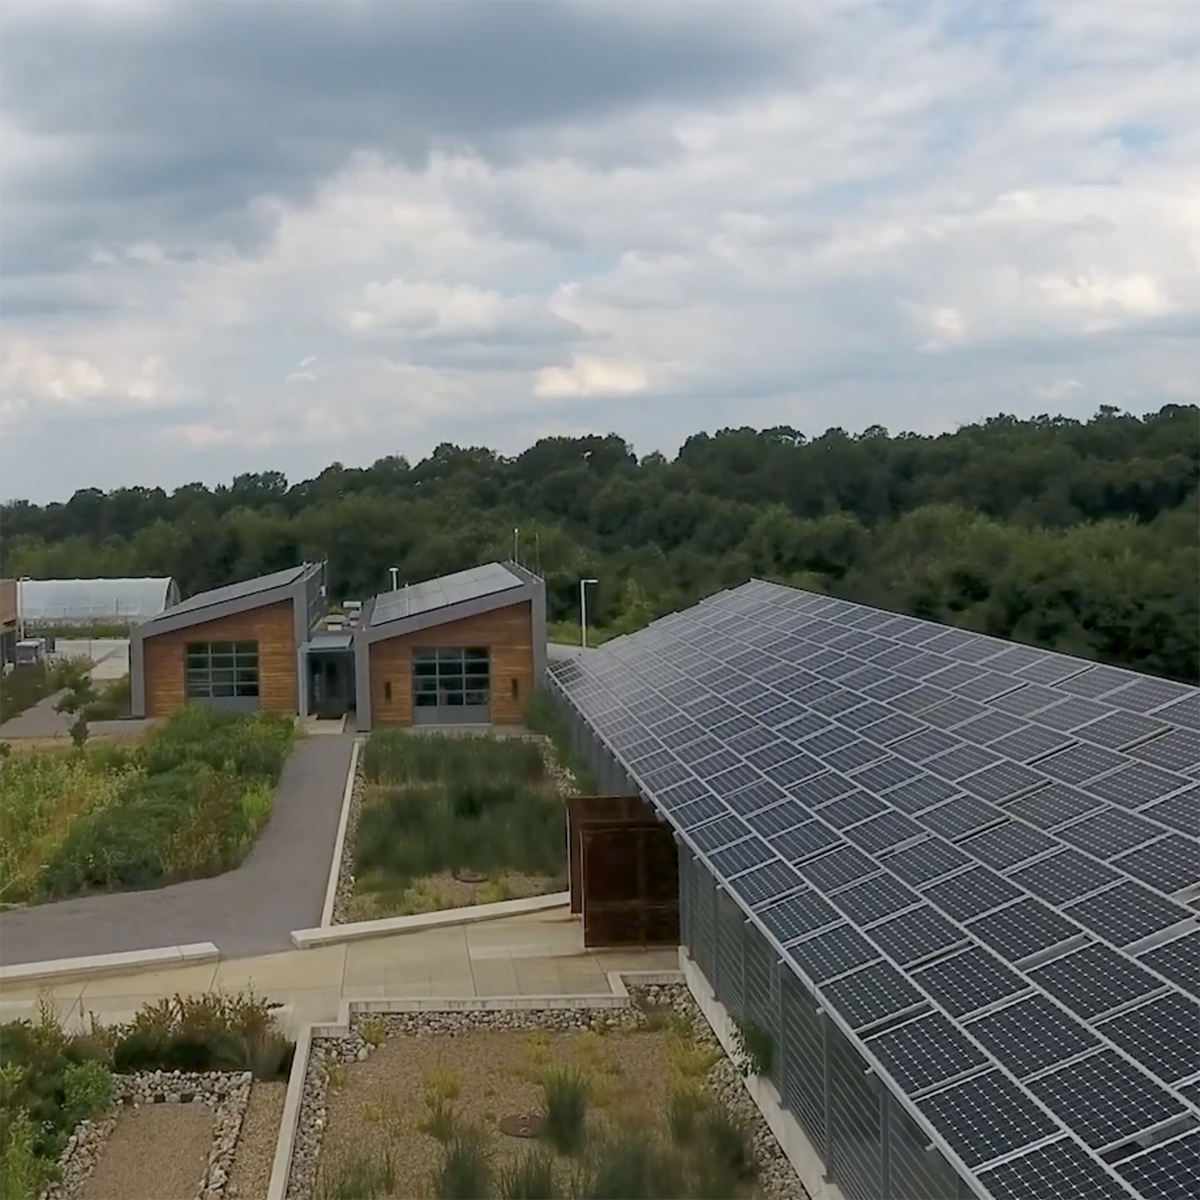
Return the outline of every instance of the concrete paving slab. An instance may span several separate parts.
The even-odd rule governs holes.
[[[136,987],[144,994],[158,995],[191,994],[207,992],[213,988],[219,964],[215,963],[157,971],[140,972],[136,977]],[[82,992],[87,1000],[127,995],[130,988],[130,975],[97,978],[87,982]]]
[[[311,951],[294,951],[248,959],[233,960],[221,963],[216,974],[216,985],[229,991],[253,986],[257,990],[269,990],[285,986],[290,990],[314,987],[341,987],[344,979],[345,947],[329,947]]]
[[[474,985],[475,994],[479,996],[498,996],[519,994],[518,978],[513,963],[509,960],[492,959],[487,961],[473,962],[471,968]]]

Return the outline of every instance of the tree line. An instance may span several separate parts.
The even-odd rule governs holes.
[[[393,455],[362,469],[333,464],[313,479],[292,484],[278,471],[239,475],[229,485],[77,491],[65,504],[8,503],[0,511],[0,571],[45,578],[172,574],[185,595],[311,559],[327,559],[332,596],[361,599],[387,588],[391,566],[409,583],[516,553],[546,578],[551,621],[578,620],[578,579],[597,577],[588,615],[606,632],[622,632],[754,575],[1188,681],[1200,680],[1200,424],[1198,407],[1171,405],[1142,418],[1104,407],[1088,422],[1048,415],[1024,421],[1005,414],[940,435],[893,434],[876,425],[855,436],[837,428],[811,439],[791,427],[730,429],[690,437],[673,460],[657,453],[638,458],[618,435],[544,439],[513,458],[482,447],[442,445],[418,463]]]

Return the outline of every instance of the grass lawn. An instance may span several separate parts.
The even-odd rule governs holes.
[[[6,754],[0,761],[0,904],[38,903],[96,891],[146,888],[221,873],[240,863],[270,815],[275,785],[294,738],[293,720],[265,715],[244,716],[188,708],[135,744],[102,744],[79,751],[65,747]]]
[[[541,745],[524,739],[466,735],[424,734],[387,730],[373,733],[364,747],[363,767],[367,785],[353,852],[355,886],[350,919],[363,920],[542,894],[566,888],[565,808]]]

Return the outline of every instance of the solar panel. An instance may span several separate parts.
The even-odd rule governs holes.
[[[1129,1200],[1128,1193],[1104,1165],[1072,1139],[1064,1138],[1018,1155],[981,1172],[980,1176],[994,1200],[1066,1200],[1069,1196],[1081,1200]]]
[[[1054,1121],[1005,1076],[994,1070],[917,1100],[917,1108],[941,1133],[946,1142],[968,1168],[975,1167],[1040,1140],[1057,1131]]]
[[[840,829],[888,810],[888,805],[882,800],[862,791],[854,791],[821,806],[820,811],[821,819],[836,829]]]
[[[1055,686],[1061,690],[1076,696],[1098,698],[1115,689],[1135,680],[1136,676],[1104,666],[1094,666],[1089,669],[1072,676]]]
[[[911,762],[921,762],[964,744],[961,739],[943,730],[932,728],[927,728],[895,744],[891,749],[893,753]]]
[[[1056,834],[1061,839],[1088,852],[1098,858],[1109,858],[1155,838],[1163,832],[1149,821],[1118,809],[1106,808],[1059,829]]]
[[[961,1016],[1027,990],[1029,985],[1018,973],[978,946],[970,946],[961,952],[916,969],[913,973],[914,980],[923,988],[952,1016]]]
[[[727,878],[775,860],[775,855],[759,837],[755,836],[711,853],[708,857],[714,868],[722,877]]]
[[[918,885],[932,881],[962,866],[970,864],[971,860],[960,850],[940,838],[932,837],[910,846],[903,848],[880,860],[888,870],[910,884]]]
[[[877,961],[825,985],[822,990],[824,996],[847,1020],[853,1029],[863,1028],[919,1004],[925,1003],[925,999],[904,974],[887,962]]]
[[[750,871],[731,881],[729,885],[731,892],[740,897],[750,906],[764,903],[803,886],[803,880],[792,868],[783,863],[776,861]]]
[[[873,688],[871,693],[874,698],[887,699],[892,706],[900,711],[914,716],[921,715],[923,720],[927,720],[926,711],[951,698],[949,694],[927,684],[920,684],[915,688],[891,697],[881,696]],[[963,700],[963,705],[971,702]]]
[[[1011,814],[1043,829],[1051,829],[1096,810],[1100,805],[1097,799],[1064,784],[1054,783],[1030,795],[1019,798],[1004,806]]]
[[[841,925],[817,934],[787,948],[788,955],[815,984],[820,984],[880,957],[874,947],[860,934],[847,925]]]
[[[1063,748],[1071,744],[1073,739],[1068,735],[1055,731],[1034,726],[1030,726],[999,739],[990,744],[989,748],[998,753],[1022,763],[1028,763],[1044,755]]]
[[[923,765],[926,770],[942,778],[953,781],[959,781],[965,776],[1001,761],[1000,756],[984,748],[971,745],[964,745],[929,760]]]
[[[1200,1071],[1200,1003],[1178,994],[1166,994],[1109,1019],[1098,1027],[1105,1036],[1143,1066],[1169,1084]]]
[[[751,835],[752,831],[745,823],[730,815],[721,815],[714,820],[689,831],[689,838],[695,847],[704,852],[712,851]]]
[[[808,778],[797,784],[791,785],[789,792],[803,803],[811,807],[816,807],[840,796],[845,795],[857,790],[853,782],[834,772],[826,772],[820,775]]]
[[[989,706],[1015,716],[1027,717],[1060,700],[1060,696],[1050,688],[1036,683],[1030,683],[1014,691],[1002,695],[989,702]]]
[[[1010,879],[1040,898],[1054,904],[1062,904],[1081,897],[1117,881],[1121,878],[1119,873],[1074,850],[1067,849],[1010,873]]]
[[[1001,824],[982,831],[961,842],[962,848],[989,866],[1002,870],[1010,868],[1057,847],[1057,842],[1039,831],[1008,819]]]
[[[1077,697],[1064,700],[1038,711],[1036,717],[1038,724],[1060,731],[1071,731],[1110,714],[1113,710],[1107,706],[1090,700]]]
[[[1176,725],[1200,732],[1200,695],[1194,693],[1155,711],[1155,716]]]
[[[840,847],[809,861],[799,864],[797,869],[813,886],[826,891],[864,877],[878,870],[875,862],[860,850],[849,845]]]
[[[957,874],[924,889],[923,896],[954,920],[965,921],[989,911],[1022,896],[1021,889],[983,866]]]
[[[842,837],[870,853],[881,851],[921,834],[923,830],[915,821],[899,812],[890,810],[865,822],[842,831]]]
[[[1018,1078],[1024,1078],[1087,1051],[1100,1048],[1102,1042],[1079,1021],[1044,995],[1035,994],[971,1020],[966,1028],[998,1061]]]
[[[1184,1135],[1157,1145],[1141,1154],[1127,1158],[1116,1164],[1116,1171],[1137,1189],[1138,1194],[1148,1200],[1180,1200],[1200,1194],[1200,1131],[1192,1130]]]
[[[927,775],[921,777],[890,790],[887,796],[888,804],[908,814],[914,814],[959,794],[959,789],[949,782]]]
[[[842,919],[836,909],[820,895],[811,891],[806,891],[786,898],[761,909],[755,909],[755,916],[781,945],[805,936]]]
[[[985,1054],[961,1033],[946,1016],[934,1011],[867,1038],[866,1042],[883,1066],[902,1089],[914,1094],[968,1072],[987,1063]]]
[[[1161,721],[1134,713],[1118,711],[1089,724],[1079,727],[1074,734],[1077,738],[1115,749],[1119,749],[1163,731],[1167,728]]]
[[[1083,1019],[1090,1019],[1162,987],[1155,977],[1113,949],[1099,944],[1093,944],[1029,971],[1031,979]]]
[[[1117,946],[1125,946],[1186,919],[1189,914],[1186,910],[1138,883],[1122,880],[1107,890],[1066,907],[1064,912],[1089,930]]]
[[[891,716],[891,710],[885,705],[876,701],[868,701],[840,714],[837,719],[841,723],[853,729],[860,730]]]
[[[706,794],[667,810],[672,820],[684,831],[724,814],[727,810],[716,797],[710,794]]]
[[[1076,936],[1079,931],[1071,922],[1051,908],[1035,899],[1025,899],[975,919],[966,925],[974,936],[989,945],[1008,961],[1015,963]]]
[[[826,769],[823,763],[809,754],[800,753],[794,755],[784,762],[765,768],[763,774],[775,783],[785,788],[789,788],[798,783],[822,772]]]
[[[1200,996],[1200,932],[1193,932],[1144,952],[1138,957],[1141,962],[1193,995]]]
[[[901,784],[922,776],[920,769],[902,759],[888,756],[855,773],[852,777],[857,785],[877,793],[881,793]]]
[[[988,711],[984,705],[962,696],[947,696],[940,702],[920,713],[921,719],[930,725],[943,730],[951,729],[983,714]]]
[[[747,819],[752,815],[789,798],[786,792],[776,785],[765,779],[760,780],[724,798],[725,804],[734,812]]]
[[[1144,815],[1168,827],[1193,836],[1200,827],[1200,786],[1195,786],[1142,809]]]
[[[981,829],[1001,819],[1002,814],[998,810],[982,801],[969,796],[960,796],[920,814],[919,820],[923,826],[949,839],[960,837]]]
[[[944,951],[964,939],[963,930],[927,905],[900,914],[869,928],[868,935],[885,953],[902,966]]]
[[[1148,713],[1178,699],[1191,695],[1192,689],[1186,685],[1165,680],[1150,678],[1141,678],[1107,696],[1107,702],[1118,706],[1126,710],[1139,713]]]
[[[1176,729],[1129,749],[1127,753],[1132,757],[1146,761],[1162,768],[1179,772],[1185,772],[1200,764],[1200,737],[1190,731]]]
[[[834,769],[846,772],[865,766],[885,756],[887,752],[874,744],[863,739],[859,739],[837,750],[822,754],[823,761]]]
[[[792,799],[782,802],[745,815],[745,823],[763,838],[773,840],[780,833],[793,828],[809,819],[811,815]]]
[[[799,863],[830,848],[839,842],[838,835],[817,820],[809,820],[789,830],[779,833],[772,838],[772,845],[781,857],[794,863]]]
[[[976,744],[987,745],[1001,738],[1030,727],[1022,720],[1003,712],[989,710],[983,714],[957,727],[956,734],[959,738]]]
[[[984,770],[961,780],[960,784],[964,790],[973,795],[997,803],[1003,803],[1047,783],[1044,777],[1034,770],[1016,763],[1005,762]]]
[[[1117,767],[1125,765],[1127,760],[1117,752],[1090,745],[1076,744],[1038,761],[1037,770],[1067,784],[1083,784]]]
[[[1165,893],[1172,893],[1200,883],[1200,844],[1178,834],[1170,834],[1157,841],[1140,847],[1112,859],[1114,865]]]
[[[873,723],[862,730],[863,735],[877,743],[886,746],[895,741],[917,732],[924,728],[918,720],[901,713],[893,713],[885,718]]]
[[[920,895],[887,873],[883,873],[869,878],[837,892],[830,898],[851,920],[862,926],[889,916],[920,901]]]
[[[1027,1083],[1028,1088],[1065,1122],[1088,1146],[1099,1149],[1130,1138],[1185,1111],[1182,1103],[1154,1084],[1114,1052],[1105,1049],[1077,1062],[1062,1067]]]
[[[1084,789],[1125,808],[1137,808],[1186,787],[1189,781],[1184,777],[1141,762],[1133,762],[1103,778],[1084,784]]]

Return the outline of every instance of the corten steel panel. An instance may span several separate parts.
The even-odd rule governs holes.
[[[582,837],[583,826],[615,822],[622,825],[632,819],[651,820],[652,812],[640,798],[635,796],[574,796],[567,799],[569,871],[569,883],[571,898],[571,913],[578,914],[583,912]]]
[[[15,580],[0,580],[0,628],[6,628],[11,625],[15,626],[17,619],[17,585]]]
[[[369,643],[370,721],[372,727],[412,725],[413,721],[411,660],[414,649],[486,647],[490,653],[491,723],[498,725],[521,724],[535,684],[532,606],[528,601],[479,615],[426,628],[412,634]]]
[[[260,706],[262,711],[296,714],[298,701],[297,656],[293,603],[286,600],[268,606],[146,638],[143,653],[147,717],[166,717],[186,706],[185,663],[187,644],[229,641],[257,641],[259,649]]]
[[[628,822],[584,826],[582,833],[583,918],[585,947],[625,945],[679,945],[678,871],[676,846],[669,830],[656,820],[632,820]]]

